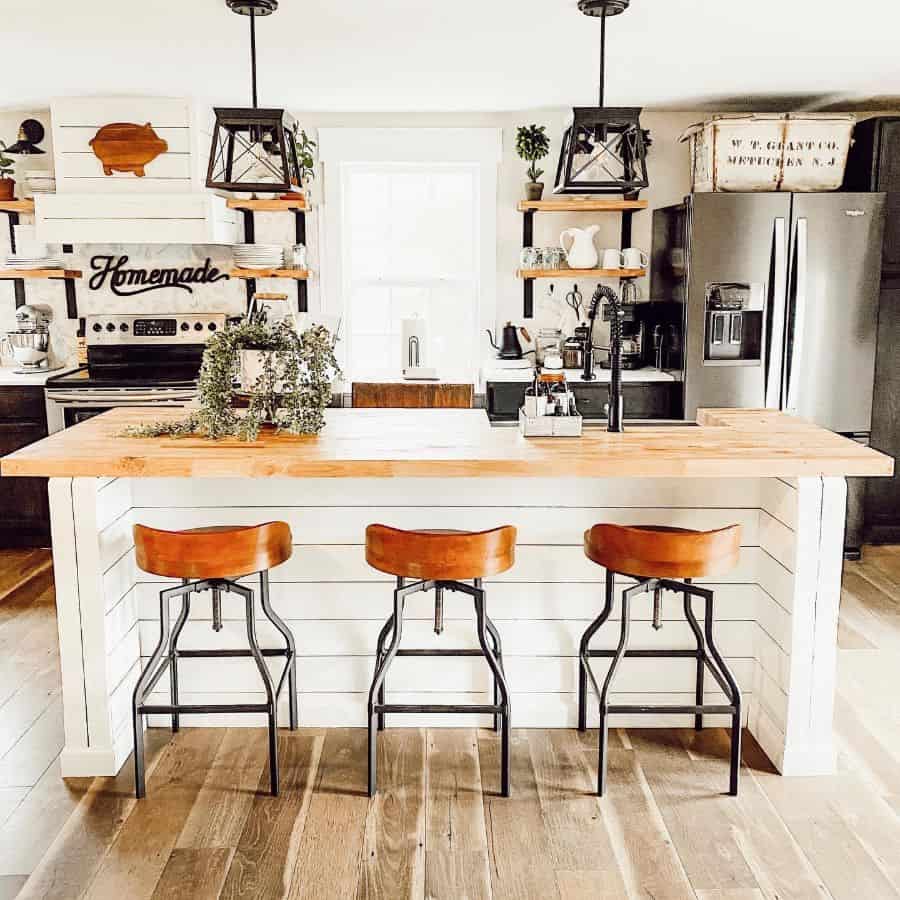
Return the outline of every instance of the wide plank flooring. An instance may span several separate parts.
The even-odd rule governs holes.
[[[609,794],[596,799],[596,735],[566,730],[516,730],[512,742],[513,797],[498,797],[499,744],[492,731],[468,729],[390,729],[380,737],[379,796],[371,802],[365,795],[365,732],[361,729],[303,729],[279,734],[283,792],[277,800],[269,797],[265,732],[253,729],[187,729],[175,736],[156,728],[148,736],[148,798],[135,802],[130,766],[113,778],[61,780],[58,761],[62,738],[54,602],[46,554],[0,553],[0,898],[148,898],[443,898],[533,898],[537,900],[596,898],[731,900],[802,898],[878,900],[900,896],[900,548],[871,547],[860,562],[845,565],[839,639],[839,675],[835,717],[839,746],[839,772],[831,777],[785,779],[777,775],[754,740],[746,735],[740,797],[726,797],[728,735],[723,731],[617,730],[610,737]]]

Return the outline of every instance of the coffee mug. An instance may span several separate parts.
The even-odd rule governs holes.
[[[614,248],[603,250],[601,260],[601,268],[606,269],[618,269],[623,267],[623,255],[620,250]]]
[[[631,247],[622,251],[622,256],[625,268],[632,269],[644,268],[649,264],[649,259],[646,253],[639,248]]]

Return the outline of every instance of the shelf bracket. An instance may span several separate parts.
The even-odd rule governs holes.
[[[624,210],[621,215],[621,236],[620,247],[623,249],[630,247],[632,244],[632,222],[633,210]]]
[[[524,318],[533,318],[534,314],[534,281],[531,279],[523,279],[523,314]],[[526,210],[523,214],[523,249],[533,245],[533,232],[534,210]]]
[[[295,233],[296,243],[306,245],[306,215],[304,210],[294,210],[295,216]],[[304,280],[297,280],[298,312],[304,313],[308,311],[308,295],[307,282]]]
[[[64,280],[65,286],[65,290],[67,309],[67,317],[70,319],[79,319],[78,313],[76,287],[73,279],[67,278]]]

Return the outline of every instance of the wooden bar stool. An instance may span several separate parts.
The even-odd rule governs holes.
[[[703,728],[703,714],[726,713],[732,716],[731,742],[730,795],[737,795],[741,745],[741,697],[739,687],[714,642],[713,633],[714,593],[690,583],[692,578],[725,573],[738,563],[742,527],[737,525],[706,532],[659,526],[624,526],[599,523],[584,533],[584,551],[588,558],[606,568],[606,592],[604,609],[582,636],[580,648],[579,698],[579,731],[586,731],[586,694],[588,678],[600,702],[598,794],[605,793],[608,726],[608,714],[621,713],[636,714],[653,713],[694,714],[696,730]],[[609,705],[608,697],[614,676],[623,657],[658,658],[697,658],[695,704],[689,706]],[[696,650],[629,650],[630,602],[636,595],[653,594],[653,628],[661,629],[661,593],[663,589],[683,593],[685,616],[696,640]],[[616,650],[589,650],[589,642],[609,617],[613,603],[613,586],[615,572],[636,579],[638,583],[623,590],[620,639]],[[728,705],[704,705],[704,668],[708,668],[728,699]],[[611,663],[601,690],[590,667],[590,657],[611,657]],[[705,600],[704,626],[702,630],[693,612],[691,599],[695,596]]]
[[[397,586],[394,595],[394,610],[379,634],[375,670],[368,701],[369,750],[368,791],[370,797],[375,795],[377,787],[377,730],[384,730],[384,713],[491,713],[494,718],[494,729],[501,731],[501,794],[509,797],[510,699],[503,666],[500,634],[486,613],[482,578],[508,570],[514,563],[516,528],[508,526],[482,532],[442,530],[405,531],[374,523],[366,529],[366,559],[370,566],[397,577]],[[485,656],[493,675],[493,705],[389,704],[385,703],[385,679],[389,668],[396,656],[465,656]],[[467,594],[473,598],[480,649],[399,649],[405,600],[410,594],[435,589],[435,634],[443,632],[443,591],[447,589]],[[385,649],[387,635],[391,635],[389,646]]]
[[[297,728],[296,655],[292,632],[270,606],[268,570],[290,558],[293,549],[290,528],[285,522],[271,522],[256,526],[218,526],[170,532],[137,524],[134,529],[137,564],[144,571],[165,577],[181,579],[182,585],[160,591],[160,638],[150,660],[140,676],[133,693],[134,755],[136,797],[145,797],[145,772],[142,716],[153,714],[171,714],[173,732],[179,730],[179,714],[239,713],[267,713],[268,719],[271,794],[277,796],[279,788],[277,752],[277,702],[286,679],[289,692],[289,715],[291,731]],[[265,704],[179,704],[177,661],[182,658],[227,658],[252,656],[262,678],[267,698]],[[233,592],[244,598],[249,649],[221,650],[180,650],[177,643],[189,615],[191,594],[211,590],[213,630],[222,631],[221,592]],[[285,649],[260,649],[257,641],[253,590],[236,582],[237,578],[259,573],[260,603],[263,613],[285,639]],[[167,704],[146,704],[146,699],[168,667],[170,674],[171,703]],[[285,666],[276,686],[265,660],[269,656],[285,657]],[[174,628],[170,629],[169,600],[180,596],[182,603]]]

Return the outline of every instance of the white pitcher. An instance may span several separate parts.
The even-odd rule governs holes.
[[[592,225],[585,229],[569,228],[563,231],[560,236],[560,244],[567,254],[568,263],[571,268],[580,269],[596,268],[598,264],[598,253],[594,243],[594,238],[600,229],[598,225]],[[571,237],[572,242],[570,248],[566,247],[566,237]]]

